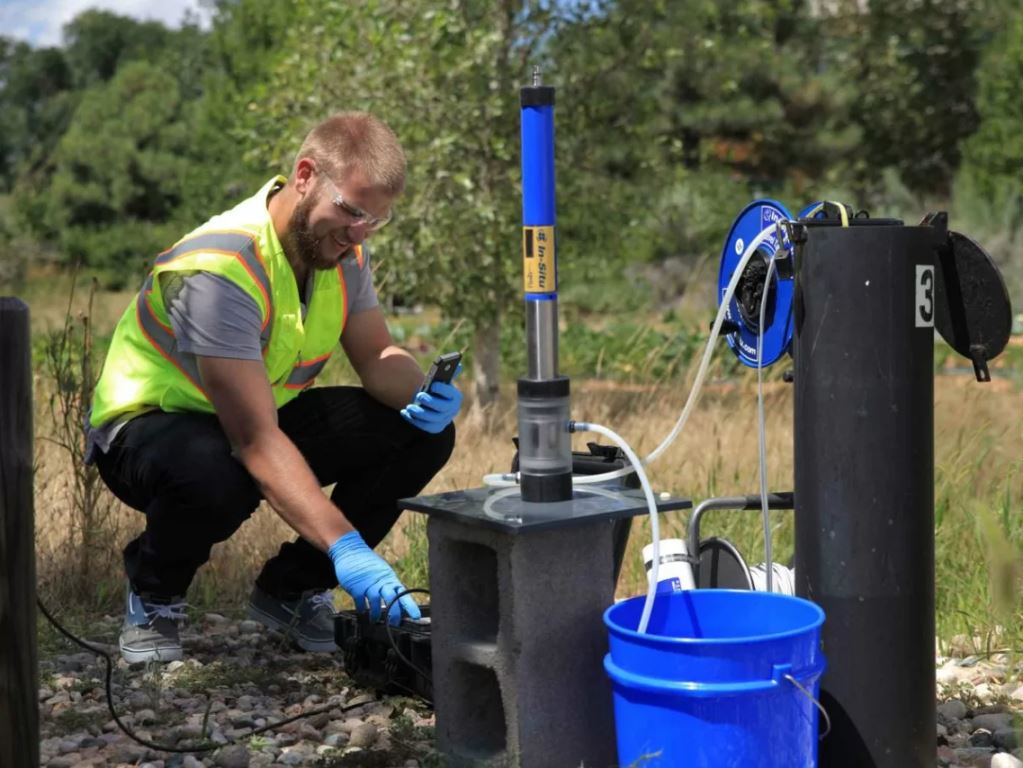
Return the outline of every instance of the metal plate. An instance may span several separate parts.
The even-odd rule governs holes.
[[[941,252],[935,283],[935,327],[948,344],[959,353],[973,362],[978,380],[991,380],[985,364],[1003,351],[1010,337],[1012,321],[1011,303],[1002,275],[989,254],[977,243],[961,233],[950,231],[948,239],[950,247]]]
[[[760,298],[768,260],[772,258],[779,246],[773,234],[762,244],[745,269],[743,279],[729,304],[727,319],[737,326],[738,330],[726,335],[727,342],[742,363],[750,367],[757,367],[760,358],[764,367],[771,365],[786,353],[790,346],[794,327],[792,317],[793,277],[782,277],[775,271],[768,297],[763,338],[763,348],[758,356],[758,333]],[[777,201],[762,198],[745,207],[733,224],[725,243],[719,271],[718,307],[748,244],[766,227],[776,222],[792,218],[786,208]]]

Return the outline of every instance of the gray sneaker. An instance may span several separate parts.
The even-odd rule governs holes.
[[[129,586],[127,590],[127,601],[125,617],[119,641],[122,657],[130,664],[153,661],[168,662],[182,659],[183,653],[177,622],[185,618],[184,608],[188,605],[180,598],[164,600],[141,597],[133,592]]]
[[[249,599],[248,612],[249,617],[271,628],[282,632],[303,650],[317,652],[335,652],[339,650],[334,641],[334,606],[330,590],[318,593],[306,592],[298,600],[288,601],[275,598],[255,586]]]

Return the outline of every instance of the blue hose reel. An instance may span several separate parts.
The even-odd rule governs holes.
[[[723,330],[728,344],[742,363],[749,367],[768,367],[790,350],[794,325],[792,314],[794,282],[791,272],[786,276],[774,271],[768,291],[762,349],[758,350],[760,309],[769,263],[783,245],[778,243],[776,234],[772,234],[758,247],[745,268],[729,305]],[[717,299],[719,307],[731,279],[749,244],[767,227],[794,218],[780,202],[762,198],[747,205],[733,224],[725,243],[720,266]]]

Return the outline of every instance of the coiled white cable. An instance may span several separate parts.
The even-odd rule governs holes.
[[[725,291],[688,398],[678,420],[665,440],[641,462],[644,466],[653,462],[672,444],[686,424],[691,413],[697,402],[708,370],[714,347],[727,313],[729,305],[746,266],[756,251],[775,231],[776,225],[772,224],[765,228],[750,242],[736,267]],[[595,475],[573,476],[573,484],[599,483],[627,475],[634,470],[627,468]],[[485,474],[483,481],[485,485],[493,487],[510,487],[518,484],[518,473]]]

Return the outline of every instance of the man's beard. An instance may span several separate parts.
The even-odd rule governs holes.
[[[288,227],[292,246],[300,263],[309,265],[316,269],[327,270],[335,268],[336,262],[325,264],[320,259],[320,246],[322,238],[318,238],[309,224],[310,214],[315,202],[310,197],[300,200],[291,216]]]

